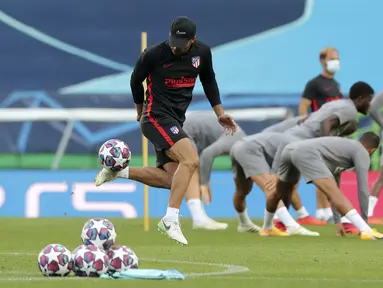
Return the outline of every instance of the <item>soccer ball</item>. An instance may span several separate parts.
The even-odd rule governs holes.
[[[108,272],[109,259],[104,250],[97,247],[93,245],[89,245],[78,250],[73,257],[73,270],[76,276],[84,277],[85,276],[93,277],[97,277]]]
[[[100,162],[103,167],[111,171],[117,172],[122,170],[126,168],[129,164],[131,159],[131,152],[128,145],[124,142],[120,140],[116,139],[111,139],[103,143],[98,152]]]
[[[134,251],[129,248],[125,246],[117,246],[110,249],[107,253],[107,254],[109,258],[109,271],[112,272],[119,272],[124,271],[130,269],[137,269],[138,267],[138,258]]]
[[[38,265],[40,270],[43,275],[48,277],[67,276],[70,272],[72,268],[71,252],[66,248],[62,245],[58,244],[50,244],[41,251],[38,256]]]
[[[81,235],[82,240],[83,244],[87,246],[90,245],[94,245],[100,248],[107,250],[114,244],[117,236],[114,226],[109,220],[105,219],[92,219],[87,221],[83,227]]]
[[[72,251],[72,259],[74,256],[79,250],[88,247],[85,245],[81,245],[77,247]]]
[[[85,245],[81,245],[77,247],[72,251],[71,255],[72,267],[72,271],[76,273],[76,266],[74,264],[74,260],[78,251],[80,251],[80,250],[88,247]]]

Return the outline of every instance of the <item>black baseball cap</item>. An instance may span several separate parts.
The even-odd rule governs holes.
[[[196,34],[196,24],[189,18],[185,16],[180,16],[173,20],[170,29],[169,45],[173,47],[186,47],[187,44],[189,40],[193,39]]]

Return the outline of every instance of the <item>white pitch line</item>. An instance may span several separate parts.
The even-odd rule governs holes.
[[[140,258],[140,260],[152,262],[173,263],[195,265],[206,266],[210,266],[224,268],[226,269],[222,271],[207,272],[195,273],[185,273],[184,275],[188,278],[202,277],[211,276],[221,276],[233,274],[242,273],[249,271],[249,267],[228,264],[218,263],[195,262],[191,261],[169,260],[156,259],[152,258]],[[47,278],[35,277],[16,277],[11,278],[0,278],[0,282],[3,281],[43,281],[47,279],[52,280],[50,279],[61,280],[67,279],[74,280],[72,279],[79,280],[83,279],[85,278],[73,277],[58,278],[56,277]],[[0,251],[0,255],[13,256],[35,256],[39,253],[21,252],[15,252],[1,253]],[[7,271],[1,272],[0,270],[0,274],[23,275],[36,275],[19,271]]]
[[[359,283],[383,283],[383,279],[367,279],[345,278],[315,278],[293,277],[276,277],[254,276],[230,276],[222,277],[217,276],[209,278],[209,280],[223,280],[227,279],[234,280],[266,280],[289,281],[314,281],[319,282],[317,281],[328,282],[340,282],[344,283],[348,282]]]
[[[145,261],[172,263],[196,265],[202,265],[226,268],[226,270],[216,272],[194,273],[190,273],[184,274],[189,278],[196,277],[211,276],[208,280],[223,280],[227,279],[236,280],[266,280],[289,281],[312,282],[316,281],[329,282],[335,282],[370,283],[383,283],[383,279],[362,279],[350,278],[346,279],[340,278],[321,278],[299,277],[283,277],[249,276],[228,276],[230,275],[249,271],[248,267],[227,264],[196,262],[189,261],[167,260],[148,258],[139,258]],[[75,277],[53,277],[49,278],[41,277],[12,277],[8,278],[0,278],[0,282],[5,281],[29,281],[66,280],[86,280],[89,278]],[[34,253],[26,252],[17,252],[1,253],[0,251],[0,255],[17,256],[34,256],[38,255],[38,252]],[[17,275],[32,276],[38,274],[28,273],[24,273],[21,271],[5,271],[0,273],[4,275]]]
[[[243,273],[249,271],[249,268],[244,266],[240,266],[228,264],[211,263],[199,262],[186,261],[170,260],[162,260],[150,258],[139,258],[145,261],[157,262],[186,264],[195,265],[207,266],[220,267],[225,268],[226,270],[214,272],[192,273],[188,273],[184,274],[185,276],[190,277],[201,277],[205,276],[226,275],[230,274]]]

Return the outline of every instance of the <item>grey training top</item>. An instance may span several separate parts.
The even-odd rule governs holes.
[[[286,145],[297,140],[294,136],[287,135],[282,133],[272,132],[263,132],[245,137],[241,140],[248,144],[249,151],[251,154],[251,143],[254,143],[255,148],[261,146],[269,158],[273,160],[272,169],[273,172],[277,171],[279,166],[279,162],[275,160],[278,149],[282,144]],[[252,163],[255,164],[257,163]]]
[[[293,135],[302,139],[308,139],[322,136],[320,134],[321,122],[328,118],[332,116],[336,116],[339,118],[340,126],[350,121],[355,121],[357,118],[357,113],[358,113],[354,104],[350,99],[340,99],[325,103],[320,109],[312,113],[304,122],[299,125],[297,125],[286,131],[286,133]]]
[[[383,91],[374,96],[372,101],[371,101],[369,114],[373,120],[377,122],[381,129],[383,129],[383,113],[380,111],[383,106]]]
[[[298,121],[303,119],[308,116],[294,116],[296,117],[292,117],[278,123],[270,126],[261,131],[264,132],[276,132],[281,133],[285,132],[289,129],[297,125]]]
[[[310,149],[311,150],[315,150],[319,152],[324,162],[335,178],[340,177],[340,174],[344,171],[355,167],[358,185],[358,196],[360,205],[361,215],[364,220],[368,222],[368,200],[369,196],[368,183],[368,174],[370,166],[370,156],[368,152],[360,142],[356,140],[340,137],[333,137],[324,137],[294,142],[288,147],[293,147],[299,151],[302,151],[302,157],[305,157],[304,150]]]
[[[215,114],[211,111],[194,111],[186,115],[186,120],[184,123],[183,129],[195,145],[197,150],[200,155],[200,184],[205,185],[209,183],[212,166],[215,157],[223,155],[229,154],[230,150],[234,143],[246,136],[245,132],[238,126],[237,131],[234,135],[227,135],[223,133],[223,128],[219,123]]]

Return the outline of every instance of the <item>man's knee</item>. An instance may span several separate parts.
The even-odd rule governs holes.
[[[198,155],[191,155],[191,156],[180,161],[180,165],[181,164],[188,167],[189,169],[194,171],[195,170],[199,167],[199,159]]]

